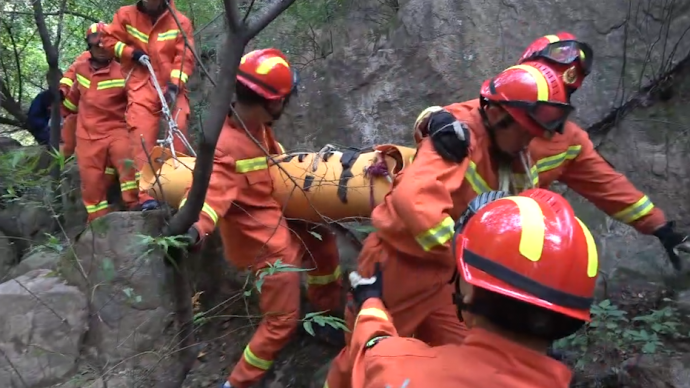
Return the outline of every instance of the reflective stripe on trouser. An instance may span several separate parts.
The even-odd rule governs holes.
[[[136,90],[129,90],[128,95],[129,102],[126,113],[126,120],[130,135],[134,164],[137,171],[141,171],[148,163],[147,155],[157,143],[161,117],[160,113],[161,105],[156,93],[152,86],[148,85]],[[176,120],[179,128],[186,137],[189,111],[189,103],[185,94],[179,94],[173,112],[173,116]],[[187,152],[180,140],[175,136],[174,141],[175,150],[181,152]],[[141,191],[139,195],[139,202],[142,203],[153,198],[146,192]]]
[[[327,311],[338,312],[342,310],[342,304],[341,279],[342,275],[339,258],[339,252],[337,248],[336,236],[325,227],[314,227],[302,222],[289,222],[290,229],[295,233],[294,238],[298,239],[302,246],[303,251],[302,258],[302,267],[309,270],[307,274],[307,295],[310,302],[317,311]]]
[[[232,386],[241,387],[251,386],[260,380],[271,366],[278,353],[289,342],[299,323],[300,289],[300,276],[298,272],[279,272],[272,275],[265,276],[259,296],[260,300],[260,307],[263,317],[256,332],[245,349],[241,358],[232,371],[228,380]]]
[[[108,179],[105,174],[105,170],[107,162],[108,148],[108,144],[107,139],[92,140],[86,139],[79,139],[76,145],[75,153],[77,158],[81,183],[82,200],[87,210],[87,220],[92,221],[107,214],[109,210],[106,194]]]

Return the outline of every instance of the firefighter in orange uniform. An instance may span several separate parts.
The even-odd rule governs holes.
[[[68,114],[64,119],[61,134],[61,145],[60,150],[66,159],[73,155],[76,145],[77,114]],[[63,98],[68,94],[73,85],[76,80],[76,67],[79,62],[91,60],[91,53],[87,49],[75,59],[64,74],[60,81],[60,93]],[[114,183],[117,180],[116,171],[114,167],[108,165],[105,172],[111,179]],[[94,28],[98,23],[94,23],[89,28]]]
[[[458,274],[455,280],[455,301],[459,318],[465,318],[470,329],[463,343],[432,347],[417,339],[400,337],[382,300],[381,285],[389,280],[379,273],[369,278],[363,278],[353,271],[350,276],[355,302],[360,306],[351,346],[351,356],[354,361],[352,384],[354,388],[400,387],[411,388],[505,388],[568,388],[572,375],[567,366],[547,356],[547,347],[556,340],[572,334],[589,321],[598,267],[596,244],[588,228],[577,218],[567,201],[558,194],[541,189],[531,189],[519,195],[502,198],[486,204],[466,223],[461,235],[457,235],[453,243]]]
[[[547,187],[556,180],[566,184],[606,213],[646,234],[655,234],[662,241],[675,267],[680,263],[674,248],[687,249],[687,237],[676,232],[661,210],[655,207],[647,196],[639,191],[621,174],[615,171],[595,150],[586,132],[567,119],[573,109],[561,75],[543,62],[529,61],[509,68],[483,83],[479,100],[426,109],[418,118],[416,125],[419,141],[418,152],[412,165],[396,177],[392,190],[371,215],[375,231],[366,240],[358,261],[358,272],[370,277],[375,263],[381,262],[384,276],[395,279],[417,279],[404,289],[384,282],[384,299],[398,331],[403,336],[413,335],[433,345],[460,342],[463,337],[460,322],[450,320],[448,281],[454,268],[449,246],[454,229],[454,221],[476,195],[494,190],[516,193],[531,187]],[[331,365],[326,384],[329,388],[348,388],[351,366],[348,350],[344,349]],[[352,313],[346,309],[346,317],[351,325],[354,320]]]
[[[123,200],[129,208],[136,206],[138,187],[135,180],[135,171],[131,163],[130,145],[124,115],[127,103],[127,95],[125,89],[125,81],[120,64],[112,60],[112,55],[101,46],[100,39],[102,32],[106,26],[102,23],[97,23],[87,29],[87,41],[91,55],[90,59],[76,63],[75,72],[76,82],[63,101],[63,115],[77,114],[76,145],[75,153],[78,161],[82,190],[82,198],[87,210],[89,222],[106,214],[109,210],[106,195],[110,180],[105,173],[107,166],[115,166],[118,172]]]
[[[215,152],[213,170],[204,205],[198,221],[189,232],[192,241],[197,242],[219,226],[226,258],[240,269],[250,268],[255,272],[279,262],[289,266],[310,268],[307,278],[309,299],[316,309],[335,311],[342,310],[339,258],[334,235],[322,227],[313,231],[306,224],[287,222],[282,213],[282,207],[272,197],[273,182],[268,169],[270,161],[262,148],[273,154],[283,154],[283,148],[275,139],[269,124],[279,119],[296,86],[295,75],[283,53],[275,48],[251,51],[242,58],[237,77],[235,110],[238,116],[228,115]],[[299,323],[300,299],[300,277],[299,272],[280,271],[264,277],[260,292],[260,308],[264,316],[257,330],[225,384],[226,387],[247,388],[258,382],[270,367],[277,354],[290,340]],[[261,147],[255,143],[252,137],[260,142]],[[185,198],[179,207],[184,206]]]
[[[69,157],[73,155],[75,149],[76,141],[75,137],[77,116],[76,114],[68,114],[64,119],[61,134],[61,148],[60,150],[65,157]],[[75,70],[78,63],[90,59],[92,54],[87,50],[80,54],[70,66],[64,74],[60,81],[60,92],[62,97],[66,96],[72,87],[76,78]]]
[[[578,41],[576,37],[572,34],[567,32],[558,32],[560,33],[543,36],[537,39],[529,45],[520,58],[518,64],[528,61],[534,60],[547,64],[558,73],[560,73],[565,84],[568,95],[571,96],[576,90],[580,88],[585,78],[591,73],[593,62],[593,51],[589,45],[583,42]]]
[[[126,115],[127,123],[130,133],[135,164],[138,172],[148,163],[147,154],[156,144],[161,116],[161,102],[145,63],[150,62],[179,129],[186,135],[190,110],[186,87],[186,83],[194,68],[194,58],[185,41],[184,34],[189,45],[193,45],[193,30],[190,20],[175,8],[172,0],[168,2],[170,11],[166,5],[166,0],[140,0],[135,5],[123,6],[116,13],[104,37],[104,46],[111,51],[122,65],[127,82],[128,105]],[[150,210],[159,207],[159,203],[143,190],[139,195],[139,201],[143,210]],[[185,147],[175,136],[175,151],[187,152]],[[175,16],[181,25],[179,27],[175,20]],[[141,144],[143,138],[146,149]]]

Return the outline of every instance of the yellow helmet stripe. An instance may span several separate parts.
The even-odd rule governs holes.
[[[537,202],[533,198],[513,196],[515,197],[507,197],[499,200],[508,200],[512,201],[517,205],[520,215],[522,232],[519,245],[519,250],[520,254],[532,262],[536,262],[540,260],[543,252],[546,230],[543,211]]]
[[[549,101],[550,94],[548,82],[544,74],[536,68],[525,64],[509,67],[507,70],[514,69],[520,69],[527,72],[532,76],[535,81],[537,85],[537,101]]]

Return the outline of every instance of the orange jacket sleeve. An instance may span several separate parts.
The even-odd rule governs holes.
[[[191,51],[186,45],[184,35],[181,33],[177,35],[176,44],[176,52],[173,63],[170,79],[172,83],[182,86],[187,82],[189,77],[193,73],[195,62],[194,56]],[[191,22],[186,18],[181,18],[179,12],[178,15],[182,29],[187,37],[187,41],[193,50],[194,47],[193,32]]]
[[[651,234],[666,223],[666,218],[662,211],[656,207],[646,195],[635,188],[633,184],[622,174],[616,171],[595,149],[587,133],[577,126],[573,134],[573,147],[581,147],[578,155],[565,169],[559,180],[587,199],[600,209],[615,219],[633,226],[640,232],[644,234]]]
[[[206,195],[204,204],[198,220],[194,225],[202,238],[213,232],[218,221],[219,217],[223,217],[227,212],[238,194],[238,188],[236,179],[235,162],[231,156],[223,153],[217,149],[214,158],[213,169]],[[186,194],[180,205],[180,209],[187,202]],[[189,193],[189,187],[186,192]]]
[[[79,55],[75,60],[68,68],[63,75],[60,81],[60,90],[66,97],[74,83],[76,76],[76,68],[78,63],[90,57],[90,53],[87,51]]]
[[[363,305],[357,317],[352,337],[349,356],[352,361],[352,388],[406,387],[409,383],[410,371],[420,360],[420,356],[424,358],[433,351],[430,347],[421,341],[415,339],[399,337],[387,312],[381,300],[374,298],[369,298]]]
[[[455,222],[449,214],[453,208],[451,193],[457,191],[463,183],[464,175],[470,161],[469,157],[461,163],[455,163],[446,161],[435,151],[430,138],[424,138],[421,142],[413,163],[406,169],[396,187],[391,192],[391,202],[395,211],[407,228],[414,235],[416,240],[425,251],[430,251],[434,249],[448,249],[448,242],[453,238]]]
[[[129,40],[127,31],[128,17],[126,9],[123,7],[118,10],[115,14],[112,21],[105,30],[102,41],[104,48],[113,52],[114,56],[120,60],[131,61],[134,48],[124,43]]]
[[[81,95],[80,92],[80,88],[78,84],[74,84],[69,90],[65,98],[61,107],[61,113],[63,118],[71,114],[77,113],[80,99]]]

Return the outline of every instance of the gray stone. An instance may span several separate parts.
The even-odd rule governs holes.
[[[60,253],[54,250],[45,248],[46,249],[40,249],[30,253],[26,256],[15,266],[9,271],[8,276],[10,278],[15,278],[37,269],[45,269],[54,270],[56,267],[61,255]]]
[[[66,285],[60,278],[49,276],[49,270],[36,270],[12,280],[0,284],[0,305],[3,309],[0,320],[0,387],[36,387],[57,383],[75,369],[83,337],[87,329],[87,317],[88,313],[86,297],[75,287]]]

